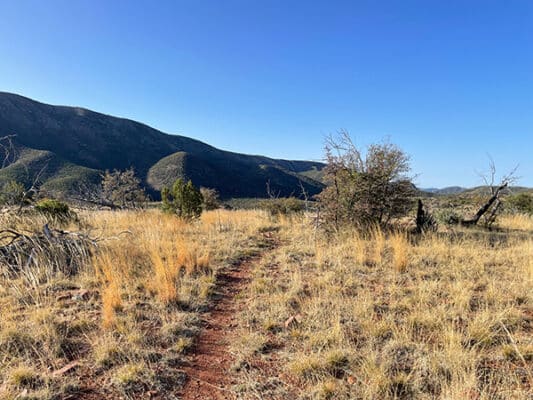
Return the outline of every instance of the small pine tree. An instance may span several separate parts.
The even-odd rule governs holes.
[[[179,178],[174,183],[171,188],[165,187],[161,191],[163,206],[163,210],[167,212],[173,213],[183,218],[190,219],[201,216],[203,199],[199,190],[194,186],[190,180],[186,184],[183,179]]]

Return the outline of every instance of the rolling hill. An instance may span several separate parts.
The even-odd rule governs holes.
[[[18,153],[8,165],[0,169],[0,183],[13,179],[26,183],[30,182],[40,170],[44,168],[41,178],[43,188],[60,192],[71,192],[81,183],[96,183],[102,171],[133,167],[149,191],[157,196],[159,190],[179,177],[192,180],[195,185],[216,188],[223,198],[238,197],[265,197],[268,181],[274,192],[284,195],[299,194],[301,184],[310,195],[320,192],[323,186],[319,179],[323,164],[318,162],[281,160],[261,156],[240,154],[221,150],[192,138],[164,133],[139,122],[107,115],[78,107],[57,106],[41,103],[19,95],[0,92],[0,136],[15,135],[14,143]]]

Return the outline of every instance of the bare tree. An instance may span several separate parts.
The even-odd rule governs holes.
[[[495,184],[496,180],[496,168],[493,160],[489,155],[489,172],[485,174],[479,174],[490,191],[490,198],[483,204],[472,218],[461,220],[461,225],[466,226],[470,226],[478,224],[482,217],[484,217],[485,226],[490,228],[492,226],[502,209],[502,203],[500,197],[501,194],[520,178],[515,175],[519,166],[517,165],[508,173],[502,177],[497,185]]]
[[[2,159],[0,168],[5,168],[16,160],[18,156],[18,152],[13,140],[17,135],[7,135],[9,136],[0,137],[0,152],[4,154],[0,156]]]
[[[202,203],[203,209],[207,211],[216,209],[220,207],[220,203],[219,194],[217,190],[213,188],[200,187],[200,192],[202,196]]]

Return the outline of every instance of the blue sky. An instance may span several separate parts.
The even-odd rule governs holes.
[[[499,172],[506,172],[519,162],[520,184],[533,186],[533,1],[430,1],[277,1],[233,0],[159,1],[12,1],[0,0],[0,89],[50,103],[81,106],[109,114],[136,119],[166,132],[190,136],[224,149],[290,159],[322,159],[324,136],[346,128],[361,147],[388,137],[411,155],[413,172],[419,174],[416,180],[420,186],[475,185],[482,183],[476,173],[487,168],[489,153],[494,159]]]

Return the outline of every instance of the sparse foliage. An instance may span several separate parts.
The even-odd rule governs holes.
[[[124,171],[114,170],[113,172],[107,171],[104,173],[102,181],[102,199],[116,207],[123,208],[135,208],[142,204],[147,200],[145,192],[140,183],[140,179],[136,177],[134,169],[131,168]]]
[[[329,138],[325,148],[327,164],[325,175],[328,187],[318,196],[326,224],[336,229],[343,225],[371,226],[376,224],[381,226],[386,225],[394,218],[403,216],[411,209],[414,192],[414,187],[408,174],[410,170],[409,158],[401,149],[390,143],[374,144],[368,147],[365,157],[353,143],[347,132],[341,132],[339,139]]]
[[[515,195],[509,196],[506,200],[506,206],[512,211],[533,215],[533,194],[529,193],[520,193]]]
[[[0,204],[12,206],[18,206],[29,200],[25,195],[25,189],[24,185],[16,181],[12,180],[4,184],[1,190],[0,195]]]
[[[200,192],[202,196],[203,204],[203,211],[207,211],[216,209],[220,207],[220,203],[219,194],[217,190],[212,188],[201,187]]]
[[[164,187],[161,193],[162,197],[164,211],[170,212],[187,219],[195,218],[200,216],[202,212],[202,194],[193,184],[190,180],[186,183],[183,179],[179,178],[173,183],[172,188]]]
[[[304,212],[306,206],[305,202],[294,197],[288,197],[286,198],[272,198],[264,200],[264,207],[268,210],[271,215],[287,215]]]

